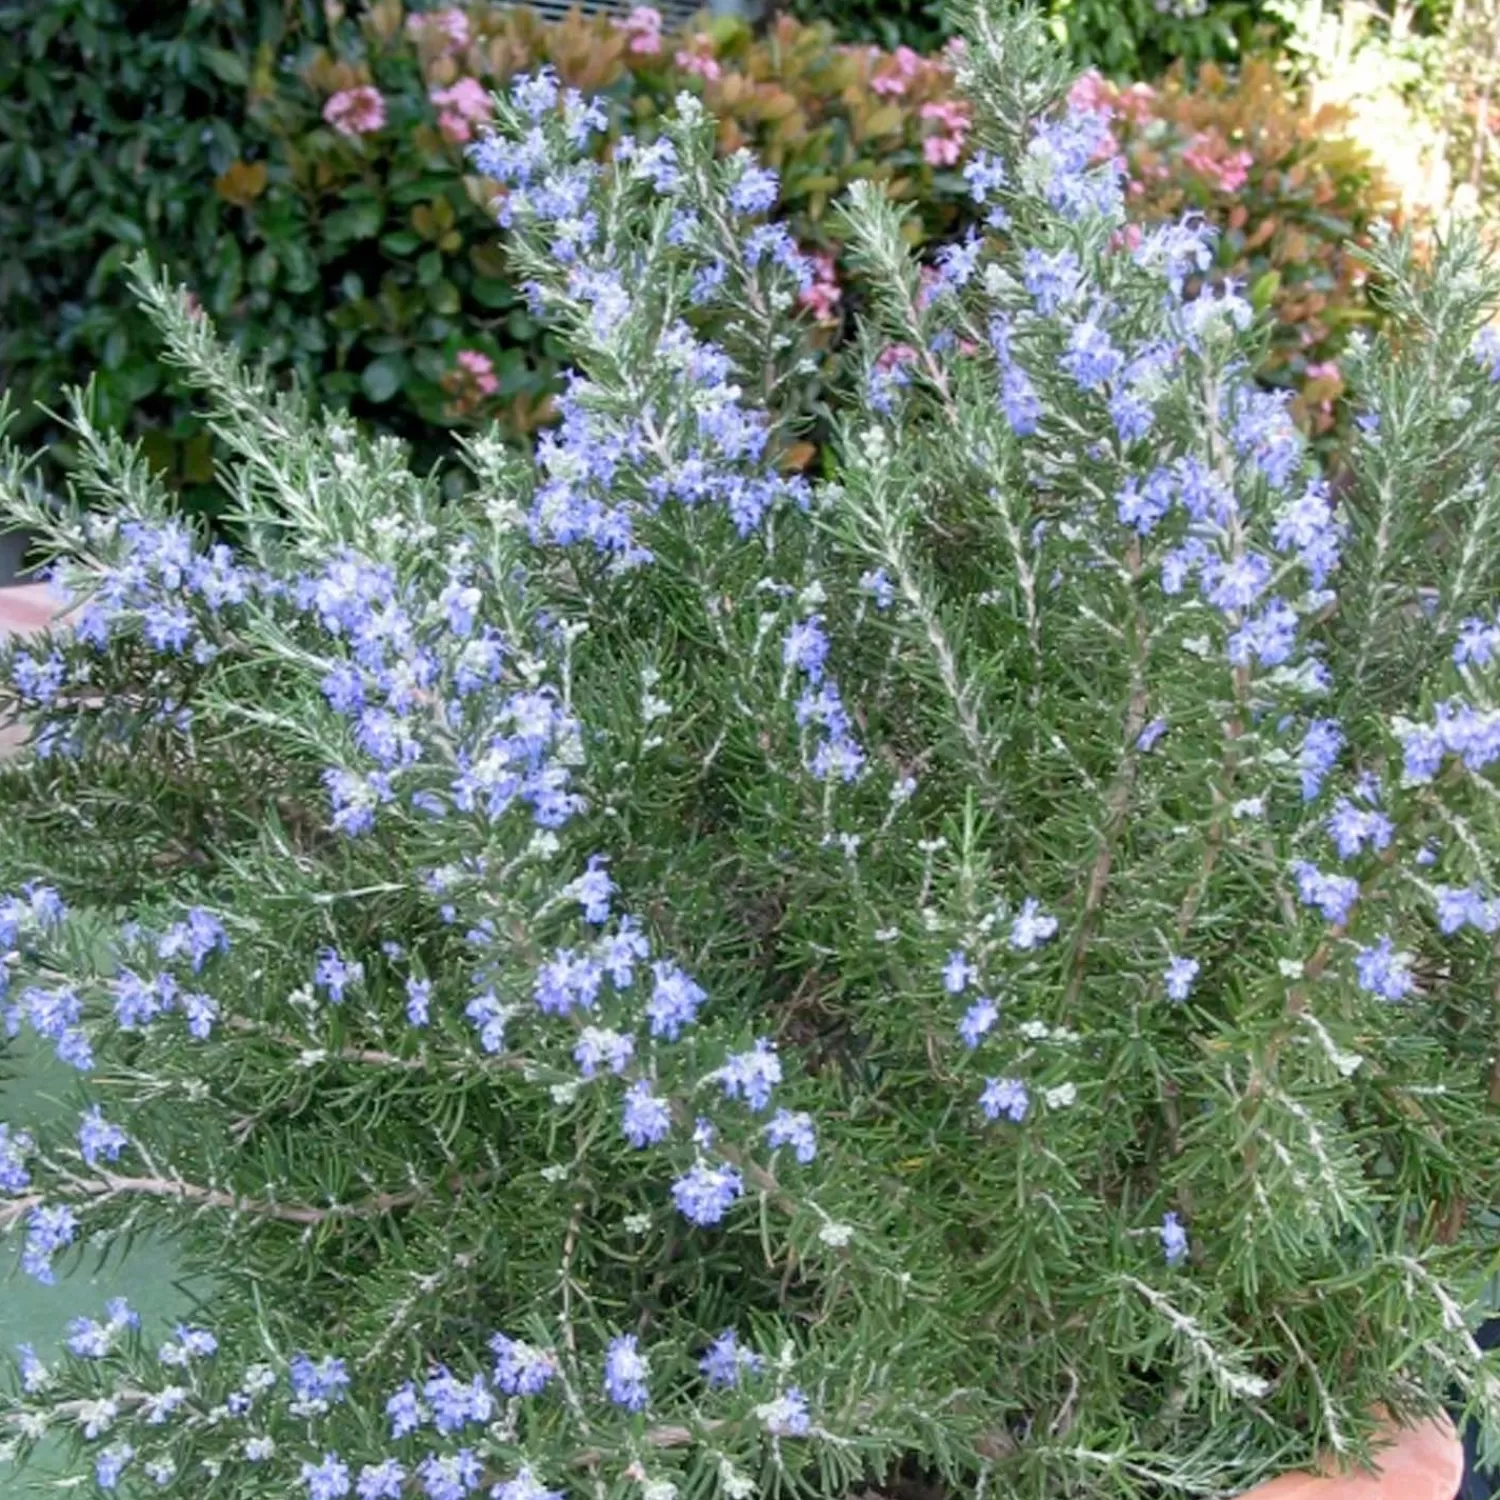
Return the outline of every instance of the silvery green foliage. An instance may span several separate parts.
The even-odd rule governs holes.
[[[686,96],[660,136],[589,163],[594,110],[546,75],[520,81],[476,154],[534,301],[572,347],[577,374],[533,459],[489,438],[468,449],[479,498],[461,508],[338,415],[315,419],[234,360],[180,293],[137,271],[172,363],[214,413],[238,510],[234,549],[176,518],[140,454],[75,413],[77,492],[56,508],[11,448],[0,459],[9,514],[47,536],[76,609],[68,631],[6,654],[9,701],[36,722],[31,760],[5,772],[4,1014],[78,1071],[78,1132],[0,1125],[0,1218],[43,1280],[141,1227],[171,1228],[220,1290],[192,1325],[148,1334],[119,1302],[70,1327],[60,1364],[22,1350],[5,1420],[12,1457],[61,1426],[102,1489],[245,1497],[823,1494],[929,1472],[962,1489],[1029,1497],[1227,1494],[1319,1450],[1360,1458],[1377,1404],[1415,1416],[1457,1391],[1492,1422],[1496,1379],[1467,1330],[1494,1247],[1496,1120],[1496,596],[1500,510],[1499,277],[1461,235],[1422,265],[1395,239],[1370,254],[1392,330],[1355,351],[1356,434],[1345,470],[1320,476],[1279,398],[1250,379],[1257,321],[1235,287],[1198,289],[1212,246],[1202,223],[1131,228],[1101,120],[1060,111],[1065,78],[1032,17],[995,2],[971,13],[965,66],[984,142],[968,177],[993,233],[917,264],[895,211],[873,188],[851,196],[847,229],[871,289],[859,390],[824,422],[829,477],[804,482],[782,460],[806,431],[797,296],[808,267],[772,218],[777,180],[749,159],[713,160],[713,122]]]

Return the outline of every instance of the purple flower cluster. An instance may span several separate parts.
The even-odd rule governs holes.
[[[457,1379],[443,1366],[425,1381],[422,1390],[423,1401],[433,1424],[440,1434],[451,1435],[471,1423],[485,1424],[494,1413],[494,1400],[481,1374],[476,1374],[467,1382]]]
[[[671,1112],[667,1103],[653,1092],[649,1081],[642,1079],[635,1082],[625,1093],[622,1111],[622,1132],[631,1145],[638,1149],[661,1142],[669,1134],[671,1126]]]
[[[17,1194],[23,1192],[31,1183],[31,1175],[26,1165],[27,1158],[35,1149],[35,1142],[29,1134],[20,1130],[14,1130],[6,1122],[0,1122],[0,1193]]]
[[[1328,774],[1334,767],[1345,744],[1344,734],[1335,720],[1315,719],[1309,723],[1296,759],[1297,768],[1300,774],[1303,801],[1312,801],[1317,797]]]
[[[1362,949],[1356,954],[1355,965],[1357,980],[1360,988],[1386,1001],[1400,1001],[1413,992],[1412,958],[1410,954],[1395,951],[1390,936],[1384,936],[1373,946]]]
[[[1301,494],[1284,502],[1277,512],[1271,541],[1278,552],[1295,552],[1314,589],[1322,589],[1330,573],[1337,567],[1346,527],[1335,515],[1326,481],[1320,477],[1310,478]]]
[[[1111,140],[1107,112],[1070,107],[1064,115],[1037,123],[1020,168],[1024,186],[1035,189],[1061,217],[1074,223],[1095,215],[1112,221],[1123,214],[1125,168],[1118,155],[1099,163],[1098,158]]]
[[[1164,975],[1164,982],[1167,995],[1170,1000],[1180,1003],[1186,1001],[1200,970],[1200,964],[1198,960],[1182,956],[1172,956]]]
[[[1436,777],[1448,756],[1456,756],[1467,769],[1477,773],[1500,759],[1500,709],[1479,709],[1459,699],[1437,704],[1431,724],[1407,725],[1400,731],[1406,779],[1414,783],[1428,783]]]
[[[1451,935],[1468,926],[1486,935],[1500,931],[1500,901],[1471,886],[1460,888],[1438,885],[1433,892],[1439,929],[1444,935]]]
[[[963,176],[969,186],[972,199],[976,204],[990,206],[985,222],[989,228],[1003,229],[1009,226],[1010,218],[1003,204],[994,200],[1007,187],[1008,177],[1004,162],[992,153],[982,150],[975,153],[964,167]]]
[[[1176,1266],[1186,1259],[1188,1252],[1188,1237],[1175,1212],[1168,1212],[1164,1217],[1160,1230],[1160,1237],[1164,1256],[1169,1266]]]
[[[496,1386],[507,1395],[529,1396],[539,1394],[556,1374],[556,1360],[550,1352],[498,1333],[490,1339],[489,1347],[495,1358],[493,1376]]]
[[[995,1001],[987,997],[981,997],[968,1008],[958,1024],[958,1032],[965,1046],[971,1050],[976,1049],[984,1036],[990,1032],[998,1021],[999,1011]]]
[[[718,1224],[732,1205],[743,1193],[743,1181],[740,1173],[730,1165],[715,1166],[700,1160],[693,1165],[686,1174],[673,1183],[672,1195],[677,1208],[691,1222],[703,1227]]]
[[[980,1105],[986,1117],[992,1121],[1004,1117],[1015,1123],[1020,1123],[1027,1115],[1030,1104],[1029,1092],[1019,1079],[1002,1077],[988,1079],[980,1099]]]
[[[1237,453],[1252,465],[1273,489],[1283,490],[1303,463],[1304,441],[1289,411],[1291,392],[1262,390],[1247,378],[1225,386],[1221,416],[1229,429]]]
[[[40,1205],[32,1210],[26,1221],[26,1231],[22,1249],[21,1264],[24,1271],[44,1284],[50,1285],[56,1281],[50,1261],[57,1252],[73,1243],[77,1233],[78,1221],[71,1208],[66,1205]]]
[[[1097,309],[1087,317],[1071,324],[1060,366],[1083,392],[1092,392],[1104,387],[1116,378],[1125,363],[1125,356],[1114,343],[1103,325],[1103,312]]]
[[[1011,947],[1018,951],[1031,951],[1054,936],[1058,929],[1058,918],[1043,911],[1038,900],[1033,897],[1027,897],[1012,922],[1009,937]]]
[[[1468,618],[1461,623],[1452,654],[1454,663],[1459,666],[1470,664],[1476,667],[1488,667],[1500,653],[1500,621],[1486,622],[1477,618]]]
[[[836,681],[826,675],[827,641],[820,617],[813,616],[793,624],[783,641],[783,661],[789,669],[799,670],[807,682],[795,706],[796,723],[802,728],[814,725],[821,733],[807,764],[817,780],[853,782],[863,774],[866,754],[852,734],[852,722],[844,708]]]
[[[319,1409],[344,1400],[350,1384],[350,1379],[343,1359],[329,1355],[315,1361],[306,1353],[298,1353],[289,1361],[288,1376],[297,1402],[313,1409]]]
[[[110,1161],[117,1160],[128,1142],[128,1136],[122,1128],[103,1119],[99,1105],[95,1105],[83,1115],[78,1132],[79,1151],[88,1166],[97,1167],[101,1157]]]
[[[1371,851],[1378,852],[1388,847],[1394,834],[1394,827],[1390,819],[1378,809],[1356,807],[1349,798],[1340,798],[1325,824],[1341,859],[1348,860],[1360,854],[1367,846]]]
[[[640,1353],[637,1336],[630,1334],[621,1334],[611,1342],[606,1353],[603,1386],[605,1394],[610,1401],[631,1411],[642,1411],[649,1402],[648,1378],[650,1373],[647,1358]]]
[[[716,1075],[726,1100],[743,1099],[751,1110],[759,1112],[769,1106],[772,1089],[782,1078],[782,1067],[773,1045],[768,1038],[759,1038],[749,1052],[730,1055]]]
[[[1042,412],[1040,397],[1030,377],[1014,357],[1010,323],[998,313],[989,324],[989,340],[1001,378],[1000,403],[1008,425],[1016,437],[1031,437],[1037,432]]]
[[[1183,298],[1188,277],[1206,273],[1212,264],[1218,229],[1196,212],[1189,212],[1179,220],[1162,223],[1144,229],[1131,253],[1136,263],[1143,268],[1161,275],[1175,298]]]
[[[766,1365],[761,1356],[740,1344],[734,1330],[730,1329],[723,1332],[715,1339],[699,1362],[699,1369],[712,1389],[728,1389],[736,1387],[744,1375],[760,1373]]]
[[[1302,861],[1294,864],[1293,870],[1297,883],[1299,897],[1303,904],[1316,907],[1327,922],[1346,927],[1353,907],[1360,894],[1359,882],[1352,877],[1322,872],[1310,863]]]
[[[57,1058],[81,1072],[89,1071],[94,1065],[94,1056],[88,1034],[82,1027],[83,1003],[76,989],[67,983],[51,989],[33,985],[22,991],[18,1002],[7,1008],[5,1022],[7,1035],[16,1035],[23,1020],[41,1037],[54,1043]]]
[[[817,1153],[816,1130],[811,1116],[805,1112],[796,1112],[780,1109],[764,1128],[765,1139],[772,1148],[787,1146],[791,1147],[797,1161],[804,1165],[813,1162]]]

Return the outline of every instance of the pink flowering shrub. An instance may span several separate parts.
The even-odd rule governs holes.
[[[836,320],[842,293],[837,278],[835,257],[828,251],[815,251],[808,257],[811,269],[810,284],[798,293],[798,302],[818,323],[830,323]]]
[[[621,26],[628,37],[627,52],[633,56],[657,56],[663,49],[661,13],[650,5],[636,5]]]
[[[371,86],[365,85],[341,90],[330,97],[324,107],[323,118],[339,134],[348,138],[354,138],[380,131],[386,123],[386,103],[379,90]]]
[[[416,14],[407,17],[406,27],[408,34],[420,42],[433,44],[442,52],[457,52],[467,47],[471,38],[470,24],[466,12],[454,6],[436,11]]]
[[[723,67],[716,57],[713,39],[707,33],[697,33],[691,37],[687,45],[678,49],[674,54],[674,64],[684,72],[710,82],[718,81],[723,75]],[[632,46],[640,33],[632,32]]]
[[[487,119],[492,113],[491,93],[474,78],[464,77],[448,87],[431,91],[430,100],[439,111],[438,124],[445,139],[456,144],[465,143],[473,137],[475,125]]]
[[[926,67],[925,61],[908,46],[898,46],[893,53],[882,59],[871,75],[869,86],[876,94],[887,97],[900,97],[906,94],[912,83]]]
[[[1255,158],[1249,150],[1230,151],[1221,137],[1204,132],[1196,135],[1182,148],[1179,159],[1181,163],[1209,183],[1215,192],[1233,195],[1246,185]]]
[[[952,166],[957,164],[963,154],[970,124],[970,117],[967,105],[961,99],[925,102],[918,113],[928,130],[923,139],[923,157],[932,166]]]
[[[456,418],[469,418],[484,406],[499,390],[499,381],[492,358],[484,352],[472,349],[460,349],[455,356],[453,367],[442,377],[442,386],[452,399],[451,415]]]

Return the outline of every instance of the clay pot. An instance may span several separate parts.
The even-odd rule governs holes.
[[[1464,1450],[1451,1422],[1444,1416],[1407,1429],[1390,1429],[1390,1442],[1379,1451],[1379,1472],[1330,1473],[1325,1474],[1299,1473],[1284,1475],[1246,1492],[1241,1500],[1454,1500],[1463,1478]]]

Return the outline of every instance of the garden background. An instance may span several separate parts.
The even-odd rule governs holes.
[[[843,263],[829,208],[849,182],[871,178],[914,207],[913,232],[931,242],[961,237],[977,213],[962,175],[969,133],[937,0],[797,0],[759,20],[701,14],[679,27],[652,9],[555,20],[489,3],[420,11],[395,1],[223,0],[213,5],[128,0],[17,0],[0,8],[0,382],[22,409],[21,431],[51,435],[59,474],[70,456],[47,411],[62,387],[100,366],[95,402],[104,421],[148,437],[152,457],[191,510],[215,510],[213,441],[162,373],[153,336],[131,301],[121,269],[142,248],[191,287],[222,332],[317,398],[405,438],[430,461],[459,433],[495,422],[520,437],[546,426],[559,374],[557,351],[506,271],[487,183],[467,170],[463,149],[488,111],[489,93],[519,71],[550,61],[567,82],[604,97],[618,130],[642,128],[684,88],[701,94],[721,121],[720,148],[751,144],[782,174],[782,213],[822,268],[806,300],[820,327],[820,363],[805,391],[813,436],[794,457],[815,468],[822,388],[839,377],[845,327],[863,292]],[[1339,357],[1348,332],[1381,316],[1346,248],[1381,218],[1438,226],[1451,213],[1490,215],[1494,207],[1493,95],[1500,76],[1500,0],[1413,0],[1381,6],[1313,0],[1051,0],[1054,26],[1084,74],[1077,96],[1111,110],[1140,223],[1197,209],[1221,226],[1220,261],[1278,321],[1262,379],[1296,390],[1298,418],[1335,453],[1341,428]],[[123,1289],[148,1317],[191,1306],[162,1245],[136,1245],[130,1259],[48,1289],[18,1278],[6,1283],[0,1342],[52,1346],[66,1316]],[[21,1050],[5,1056],[0,1115],[27,1115],[65,1083]]]

